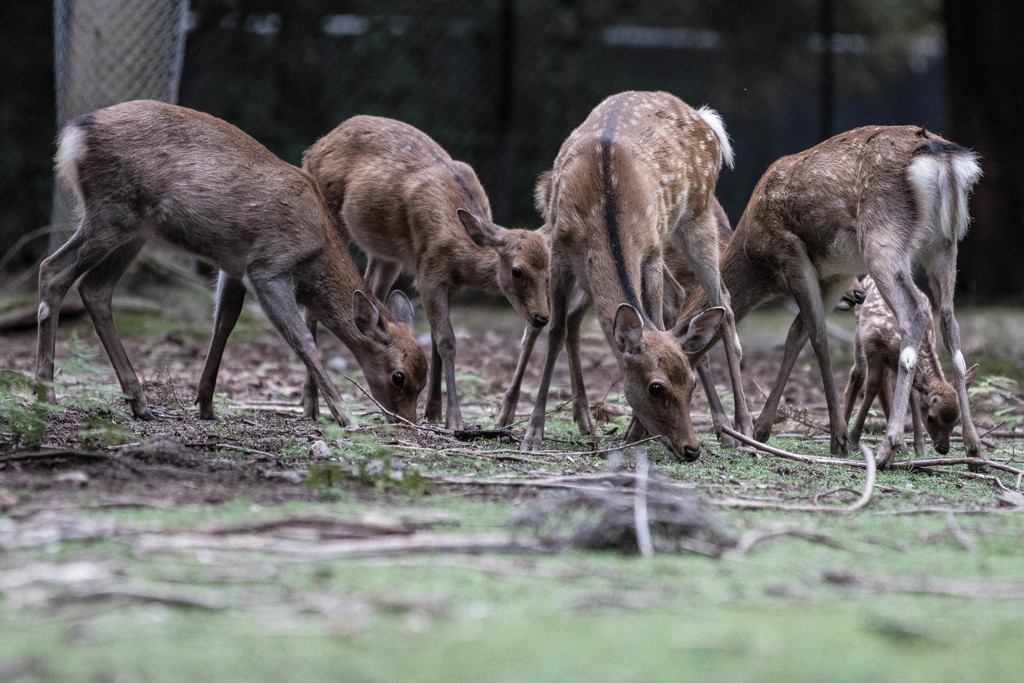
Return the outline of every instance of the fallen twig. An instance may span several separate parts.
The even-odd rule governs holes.
[[[930,577],[916,578],[893,576],[882,579],[852,573],[846,570],[827,570],[823,575],[824,580],[829,583],[849,586],[878,593],[895,592],[924,593],[966,597],[1017,598],[1024,597],[1024,581],[1000,582],[974,582]]]
[[[646,449],[640,449],[636,455],[636,482],[634,488],[634,520],[638,550],[645,557],[651,557],[655,554],[650,532],[650,526],[647,505],[648,473],[649,466]]]
[[[945,517],[948,529],[952,535],[965,550],[972,554],[976,554],[976,546],[966,534],[957,522],[955,516],[952,512],[948,512]]]
[[[344,378],[354,385],[375,404],[380,411],[387,417],[418,431],[438,434],[454,438],[455,433],[453,430],[425,425],[419,425],[385,408],[376,398],[371,395],[369,391],[352,378],[346,375]]]
[[[106,453],[86,451],[79,451],[71,449],[45,449],[36,451],[17,451],[0,455],[0,462],[7,462],[23,460],[42,460],[58,458],[93,460],[105,460],[117,463],[138,474],[142,474],[142,470],[112,454]]]

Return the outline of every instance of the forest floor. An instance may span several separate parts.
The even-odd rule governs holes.
[[[210,331],[208,294],[185,288],[116,304],[118,328],[160,419],[131,420],[90,322],[71,305],[61,324],[57,353],[58,410],[48,413],[40,444],[26,448],[17,423],[0,427],[0,680],[102,679],[356,679],[669,679],[690,671],[728,679],[1009,679],[1019,674],[1019,643],[1024,634],[1024,500],[1018,475],[1024,426],[1023,310],[967,308],[959,313],[966,357],[982,366],[970,400],[994,468],[975,474],[961,464],[879,472],[866,505],[864,462],[801,462],[719,446],[699,387],[691,413],[704,449],[698,463],[678,463],[654,442],[618,450],[628,417],[615,362],[594,320],[584,325],[583,362],[598,433],[582,438],[572,422],[566,365],[559,361],[551,393],[545,452],[518,452],[545,348],[541,337],[523,387],[518,422],[508,433],[459,438],[431,425],[391,426],[359,388],[362,372],[339,340],[322,334],[320,349],[360,428],[302,420],[299,399],[305,369],[257,310],[248,308],[228,345],[218,382],[217,421],[201,421],[192,402]],[[459,393],[466,423],[489,429],[516,361],[522,325],[508,306],[465,301],[454,308]],[[827,413],[816,363],[807,349],[794,370],[771,445],[816,459],[828,455]],[[791,313],[781,306],[753,314],[741,323],[747,398],[757,408],[774,379]],[[0,369],[31,375],[36,341],[32,327],[0,333]],[[0,399],[8,417],[32,403],[9,372]],[[637,555],[636,516],[644,494],[654,557]],[[851,347],[839,338],[832,347],[837,383],[845,387]],[[880,414],[870,417],[864,443],[876,448],[883,425]],[[711,359],[719,388],[729,386],[720,349]],[[853,316],[834,312],[832,323],[849,332]],[[427,323],[418,318],[417,331],[427,344]],[[949,457],[964,456],[957,440]]]

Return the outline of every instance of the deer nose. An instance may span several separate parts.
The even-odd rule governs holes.
[[[533,319],[533,323],[535,327],[540,328],[544,327],[549,321],[549,317],[543,316],[536,314]]]
[[[684,460],[691,462],[695,461],[699,458],[700,452],[700,447],[694,448],[686,445],[683,449]]]
[[[949,444],[936,444],[934,447],[936,451],[941,455],[946,455],[949,451]]]
[[[861,304],[865,301],[866,297],[866,292],[858,290],[854,292],[854,297],[856,304]]]

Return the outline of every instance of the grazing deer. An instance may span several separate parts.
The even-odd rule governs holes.
[[[546,360],[536,401],[522,446],[525,451],[542,445],[546,402],[553,366],[563,345],[567,345],[575,420],[582,434],[594,431],[583,381],[579,345],[582,316],[592,304],[624,375],[624,392],[635,416],[626,440],[635,440],[644,429],[658,436],[671,454],[692,462],[701,452],[688,412],[694,381],[687,355],[701,352],[724,320],[732,357],[734,386],[740,386],[736,407],[745,409],[739,377],[739,348],[726,293],[720,286],[713,196],[721,163],[732,164],[732,151],[719,117],[712,109],[695,110],[670,94],[657,92],[627,92],[612,96],[601,102],[563,144],[550,174],[543,175],[536,193],[552,240],[551,287],[552,322]],[[675,230],[684,233],[684,246],[700,281],[718,305],[698,313],[665,332],[663,322],[663,243]]]
[[[440,421],[442,373],[448,398],[445,422],[447,429],[462,429],[463,421],[456,390],[454,362],[457,343],[450,319],[451,296],[463,289],[502,293],[533,327],[540,329],[549,321],[548,290],[549,247],[545,236],[537,231],[501,228],[492,222],[489,201],[471,166],[451,159],[441,146],[417,128],[392,119],[358,115],[346,121],[315,143],[306,153],[302,167],[319,182],[328,207],[345,239],[354,241],[368,256],[366,278],[375,294],[383,297],[403,270],[413,274],[431,327],[432,357],[426,416],[429,421]],[[316,320],[306,317],[312,328]]]
[[[960,403],[967,455],[977,457],[980,444],[967,404],[965,364],[953,304],[957,247],[969,224],[967,197],[982,173],[975,154],[924,129],[912,126],[869,126],[842,133],[806,151],[776,160],[762,176],[741,218],[720,265],[737,320],[763,301],[786,295],[794,297],[800,310],[788,333],[783,361],[768,399],[755,424],[755,439],[768,438],[785,383],[808,336],[820,367],[829,411],[832,453],[847,453],[849,441],[829,358],[824,315],[825,302],[835,302],[853,274],[869,273],[899,322],[901,335],[900,363],[885,441],[876,456],[881,467],[890,465],[897,452],[904,452],[903,419],[908,405],[911,381],[927,319],[927,309],[916,297],[910,269],[915,260],[922,262],[938,299],[944,341],[953,358],[954,382]],[[708,300],[702,295],[688,297],[681,316],[697,311]]]
[[[110,304],[113,287],[150,237],[206,260],[219,269],[214,333],[197,394],[201,418],[213,418],[212,398],[224,345],[241,311],[246,289],[254,294],[269,319],[302,360],[325,396],[334,419],[346,426],[354,422],[325,371],[296,303],[305,305],[348,345],[363,369],[372,394],[388,409],[414,420],[417,397],[425,384],[426,358],[411,332],[412,308],[405,296],[393,297],[390,310],[362,290],[364,284],[342,241],[337,237],[316,184],[306,173],[284,162],[239,129],[207,114],[155,101],[135,101],[116,105],[78,117],[61,132],[56,161],[59,178],[75,191],[82,214],[78,228],[68,241],[40,265],[36,382],[53,380],[57,320],[65,292],[80,276],[79,292],[135,416],[145,420],[154,417],[113,324]]]
[[[890,374],[898,369],[901,339],[897,318],[886,305],[873,280],[867,276],[863,283],[866,296],[864,303],[856,312],[857,320],[854,351],[854,365],[850,372],[844,398],[844,420],[849,421],[859,390],[864,389],[864,398],[850,434],[851,445],[856,448],[871,404],[877,395],[887,420],[892,399]],[[951,432],[960,419],[960,408],[956,389],[946,381],[937,353],[930,304],[924,294],[918,290],[915,294],[928,313],[926,333],[918,349],[918,362],[915,367],[910,398],[915,450],[918,457],[925,455],[924,434],[926,429],[936,451],[943,455],[948,453]],[[970,388],[979,366],[975,363],[965,373],[965,385]]]
[[[665,284],[663,295],[663,321],[667,328],[674,324],[687,292],[697,286],[695,274],[681,239],[669,239],[664,245],[663,257],[665,264],[664,276]],[[536,341],[542,329],[528,324],[524,330],[519,357],[513,378],[506,392],[496,420],[496,428],[503,428],[511,425],[514,421],[520,394],[522,380]],[[727,215],[715,197],[713,212],[716,220],[719,251],[724,251],[732,234],[732,230]],[[549,188],[551,171],[546,171],[539,181],[536,201],[537,209],[543,213],[543,208]],[[571,298],[569,317],[580,314],[573,306],[583,304],[585,299],[581,294]],[[710,382],[710,372],[702,364],[696,367],[703,382]],[[719,402],[716,408],[724,424],[724,409]],[[550,227],[546,223],[539,230],[550,237]],[[717,399],[717,394],[710,390],[707,394]],[[673,236],[682,233],[678,230]]]

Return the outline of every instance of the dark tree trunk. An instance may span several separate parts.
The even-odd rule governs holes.
[[[1020,131],[1024,108],[1024,4],[1019,0],[945,0],[944,7],[948,44],[948,60],[952,125],[949,137],[959,144],[971,147],[981,154],[984,176],[976,189],[972,202],[973,226],[961,246],[959,283],[963,292],[978,301],[1019,300],[1024,296],[1024,134]]]

